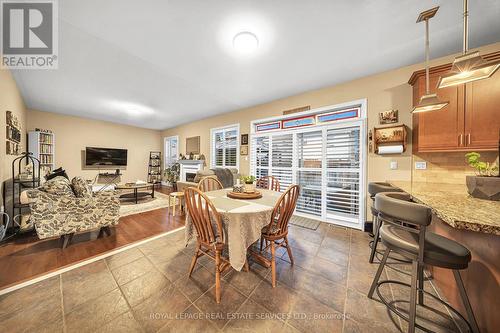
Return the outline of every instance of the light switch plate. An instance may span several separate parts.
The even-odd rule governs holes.
[[[398,162],[396,161],[391,161],[390,164],[390,168],[391,170],[395,170],[398,169]]]
[[[425,170],[427,169],[427,165],[425,161],[421,161],[419,162],[415,162],[415,169],[418,170]]]

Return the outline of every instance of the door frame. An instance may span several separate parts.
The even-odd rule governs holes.
[[[179,139],[179,135],[174,135],[172,136],[164,137],[164,142],[163,146],[164,152],[164,158],[163,162],[164,164],[164,168],[168,167],[167,166],[167,159],[166,161],[167,156],[166,143],[171,139],[176,139],[177,141],[178,152],[176,153],[179,153],[179,146],[180,142]]]
[[[367,98],[343,103],[326,106],[297,113],[254,120],[250,122],[250,137],[249,143],[251,146],[253,137],[281,134],[292,134],[299,132],[322,130],[326,127],[329,128],[339,128],[351,126],[359,126],[360,130],[360,174],[359,217],[359,221],[354,223],[337,220],[329,220],[323,219],[323,213],[319,219],[324,222],[356,229],[363,230],[366,222],[366,214],[367,204],[366,200],[368,165],[368,160],[367,115]],[[359,107],[360,113],[358,118],[341,120],[335,122],[285,130],[282,129],[272,130],[260,133],[255,133],[256,124],[296,118],[313,114],[318,114],[352,108]],[[295,214],[312,218],[314,217],[297,212]],[[249,152],[252,153],[252,147],[250,146]],[[323,172],[323,177],[327,174]],[[250,165],[251,161],[252,156],[250,156]],[[326,199],[322,198],[323,202]],[[325,165],[322,172],[326,167]]]

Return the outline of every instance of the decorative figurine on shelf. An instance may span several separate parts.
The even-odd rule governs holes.
[[[31,163],[24,165],[24,171],[19,174],[19,179],[22,180],[30,180],[32,179],[33,171],[33,166]]]
[[[33,171],[33,165],[32,163],[28,163],[24,168],[26,173],[31,174]]]
[[[195,153],[191,152],[189,154],[189,160],[194,160],[194,154]]]
[[[181,152],[179,155],[179,160],[186,160],[186,158]]]
[[[202,154],[199,156],[199,160],[202,160],[203,162],[203,168],[206,164],[206,158],[204,154]]]

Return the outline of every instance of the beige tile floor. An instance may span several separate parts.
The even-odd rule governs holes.
[[[202,258],[191,279],[187,274],[194,246],[184,247],[184,232],[180,231],[88,265],[70,271],[0,297],[0,321],[2,332],[242,332],[397,332],[406,330],[406,324],[390,314],[380,301],[367,299],[366,295],[378,265],[368,263],[370,237],[364,232],[323,224],[316,231],[290,226],[290,239],[296,264],[291,267],[287,254],[282,250],[277,264],[278,284],[273,290],[270,283],[270,270],[251,262],[251,272],[238,272],[231,270],[224,275],[222,286],[222,302],[218,306],[214,300],[214,267],[211,261]],[[437,316],[435,312],[419,308],[419,322],[426,322],[434,331],[452,332],[457,330],[444,308],[430,299],[427,303],[442,312],[444,316]],[[407,308],[408,291],[400,287],[382,286],[381,293],[405,312]],[[403,273],[390,269],[385,270],[382,277],[408,281],[404,265],[397,265]],[[426,282],[426,290],[432,290],[430,283]]]

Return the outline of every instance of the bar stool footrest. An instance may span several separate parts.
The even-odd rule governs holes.
[[[412,262],[411,260],[405,259],[401,259],[389,256],[390,259],[397,261],[400,263],[402,263],[411,264]],[[383,253],[379,250],[377,249],[375,252],[375,256],[380,262],[380,258],[376,255],[383,255]],[[374,240],[371,240],[369,243],[369,248],[372,249],[374,242]]]
[[[379,298],[389,310],[407,322],[409,322],[409,317],[403,313],[385,299],[382,295],[379,289],[380,286],[386,284],[396,284],[411,288],[411,285],[397,280],[384,280],[378,282],[375,289]],[[466,324],[469,330],[469,332],[473,332],[470,323],[466,320],[464,316],[459,313],[456,309],[449,304],[445,302],[438,297],[422,289],[418,288],[417,287],[417,291],[421,291],[426,295],[431,297],[440,303],[452,312]],[[415,327],[425,332],[434,333],[434,331],[415,323]],[[416,306],[419,306],[418,302]]]

